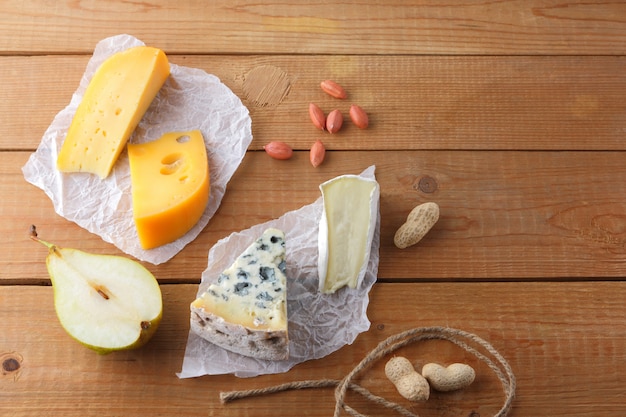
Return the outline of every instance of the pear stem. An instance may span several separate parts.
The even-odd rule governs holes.
[[[58,249],[56,245],[52,244],[41,239],[38,236],[35,225],[31,225],[30,228],[29,237],[33,240],[42,244],[49,248],[49,252],[54,252],[57,256],[61,257],[61,253]],[[107,292],[107,288],[101,285],[96,285],[89,282],[89,284],[103,299],[108,300],[110,299],[110,295]]]
[[[62,254],[58,251],[57,246],[53,244],[45,241],[39,238],[36,230],[36,226],[31,224],[30,229],[29,237],[33,240],[42,244],[48,247],[49,251],[56,253],[59,257]]]

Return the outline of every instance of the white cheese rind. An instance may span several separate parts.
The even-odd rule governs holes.
[[[223,271],[215,282],[191,304],[191,329],[201,337],[225,349],[247,356],[268,360],[282,360],[288,358],[287,285],[285,271],[286,267],[285,254],[285,237],[282,231],[273,228],[268,230],[242,253],[229,268]]]
[[[343,175],[330,180],[320,185],[323,198],[323,210],[319,225],[318,244],[318,264],[319,290],[325,293],[333,293],[345,286],[352,288],[358,287],[366,274],[378,214],[380,194],[379,186],[376,180],[354,175]]]

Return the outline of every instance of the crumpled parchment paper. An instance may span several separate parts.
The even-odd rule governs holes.
[[[203,133],[208,153],[211,187],[208,205],[199,222],[185,235],[176,241],[155,249],[145,250],[140,246],[132,215],[131,181],[127,152],[123,151],[109,176],[103,181],[95,175],[84,173],[62,174],[56,168],[56,159],[74,114],[89,82],[99,65],[112,54],[144,43],[129,35],[118,35],[103,40],[98,43],[84,73],[79,86],[67,107],[58,113],[44,134],[37,150],[32,154],[22,170],[26,180],[44,191],[52,201],[56,212],[60,215],[113,244],[124,252],[140,260],[158,264],[168,261],[198,236],[218,209],[229,181],[241,162],[252,139],[251,122],[248,111],[239,98],[215,76],[202,70],[170,64],[171,74],[144,116],[130,139],[130,143],[141,143],[157,139],[165,133],[198,129]]]
[[[271,361],[259,360],[230,352],[210,343],[190,331],[181,372],[177,374],[179,378],[183,378],[232,373],[239,377],[252,377],[264,374],[281,373],[304,361],[321,358],[353,342],[360,333],[369,329],[370,324],[366,312],[369,301],[369,292],[376,281],[379,261],[380,231],[380,213],[378,213],[367,271],[360,287],[353,289],[345,287],[332,294],[324,294],[318,291],[318,229],[323,207],[321,197],[313,203],[294,211],[288,212],[279,218],[231,235],[217,242],[209,252],[207,269],[203,272],[197,295],[202,294],[221,272],[232,264],[236,258],[268,228],[273,227],[285,231],[288,287],[288,306],[290,359],[282,361]],[[375,166],[371,166],[361,173],[362,177],[374,179]]]

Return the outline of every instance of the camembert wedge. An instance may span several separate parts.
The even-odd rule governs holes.
[[[362,280],[366,272],[377,220],[379,205],[379,186],[376,180],[354,175],[343,175],[330,180],[320,185],[323,198],[323,210],[319,226],[318,245],[318,264],[319,290],[325,293],[333,293],[345,286],[356,288]]]
[[[241,254],[230,267],[223,271],[215,282],[191,304],[191,328],[193,332],[212,343],[225,349],[246,356],[267,360],[283,360],[289,357],[288,344],[287,293],[285,237],[281,230],[270,228]]]

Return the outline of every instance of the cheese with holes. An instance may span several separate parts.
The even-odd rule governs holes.
[[[319,227],[318,242],[318,264],[319,290],[325,293],[333,293],[345,286],[355,288],[361,283],[366,272],[378,216],[379,202],[379,186],[375,179],[369,179],[354,175],[344,175],[330,180],[320,185],[323,199],[323,209]]]
[[[94,74],[76,111],[58,156],[57,167],[61,172],[86,172],[95,174],[102,178],[107,177],[131,135],[170,74],[169,62],[164,52],[156,48],[139,46],[114,54],[101,64]]]
[[[140,144],[127,144],[131,177],[133,216],[141,246],[145,249],[151,249],[174,241],[184,235],[199,221],[205,210],[209,199],[210,183],[208,159],[206,147],[202,134],[199,130],[185,132],[171,132],[154,141]]]
[[[288,343],[287,288],[285,250],[285,236],[281,230],[270,228],[241,254],[230,267],[223,271],[204,293],[191,303],[191,328],[193,332],[212,343],[225,349],[246,356],[267,360],[283,360],[289,357]]]

